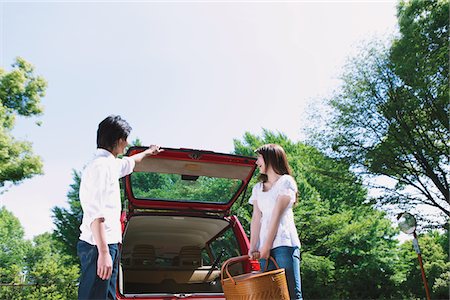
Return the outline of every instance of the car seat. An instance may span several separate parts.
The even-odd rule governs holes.
[[[151,245],[143,244],[139,244],[134,246],[132,253],[132,266],[135,267],[140,267],[145,266],[154,265],[155,263],[156,256],[154,247]]]
[[[185,246],[183,247],[182,247],[179,253],[179,263],[180,267],[190,267],[197,268],[202,266],[202,257],[201,253],[202,249],[200,247],[194,246]]]

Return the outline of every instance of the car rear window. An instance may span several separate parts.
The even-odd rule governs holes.
[[[146,199],[172,201],[195,202],[220,203],[226,203],[230,201],[240,188],[243,183],[242,179],[225,178],[206,176],[185,175],[164,173],[142,172],[137,171],[130,175],[133,196],[138,199]]]

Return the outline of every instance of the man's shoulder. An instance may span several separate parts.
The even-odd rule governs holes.
[[[101,170],[105,170],[105,172],[107,167],[110,163],[107,157],[95,157],[90,161],[88,162],[83,171],[83,173],[86,173],[97,172]]]
[[[91,160],[88,164],[88,166],[95,168],[99,166],[103,166],[109,164],[111,160],[107,157],[95,157],[95,158]]]

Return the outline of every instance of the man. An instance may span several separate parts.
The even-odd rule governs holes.
[[[119,179],[129,174],[133,171],[136,162],[140,162],[145,156],[157,154],[162,151],[159,146],[153,145],[144,151],[129,157],[117,158],[118,155],[123,153],[128,144],[127,139],[131,129],[128,123],[119,116],[110,115],[99,124],[97,132],[97,151],[95,157],[86,167],[82,175],[79,194],[83,213],[82,223],[80,227],[81,232],[77,248],[81,263],[81,272],[78,299],[116,299],[116,285],[118,269],[118,245],[122,240],[120,217],[121,213],[121,205]]]

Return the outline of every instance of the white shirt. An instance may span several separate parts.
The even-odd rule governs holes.
[[[121,204],[119,179],[131,173],[135,167],[135,162],[132,158],[126,157],[122,159],[115,158],[109,151],[102,149],[97,149],[94,159],[88,163],[82,174],[79,194],[83,215],[82,223],[80,227],[80,239],[92,245],[96,245],[91,229],[91,223],[98,218],[104,218],[104,224],[107,244],[121,243],[122,239],[121,224],[120,220],[121,212]]]
[[[249,200],[249,203],[253,205],[254,201],[257,201],[258,207],[262,213],[261,221],[261,225],[259,237],[259,244],[256,248],[260,249],[266,240],[272,215],[278,196],[282,195],[286,195],[291,198],[288,206],[282,214],[280,219],[280,223],[275,238],[273,242],[272,249],[281,246],[300,247],[300,242],[295,225],[292,207],[296,200],[297,186],[295,180],[289,175],[282,175],[273,185],[270,190],[264,192],[262,182],[257,183],[253,188],[252,195]]]

